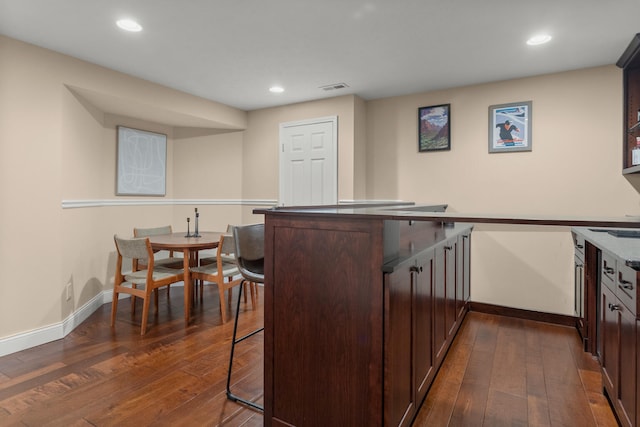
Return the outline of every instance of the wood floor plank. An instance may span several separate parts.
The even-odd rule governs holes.
[[[489,391],[498,331],[498,325],[495,319],[490,319],[478,327],[473,347],[451,418],[450,425],[463,426],[471,426],[476,425],[484,419]]]
[[[509,319],[512,321],[507,323],[506,318],[500,324],[496,339],[496,349],[492,364],[493,368],[491,373],[490,388],[495,391],[509,394],[523,398],[526,396],[526,387],[527,379],[526,370],[527,366],[524,362],[527,360],[526,349],[526,338],[522,331],[522,320],[518,319]]]
[[[205,286],[201,302],[195,304],[190,326],[184,326],[182,288],[172,286],[170,298],[161,292],[158,314],[150,315],[148,332],[142,338],[139,334],[141,306],[131,315],[129,302],[120,303],[115,329],[109,325],[110,305],[103,306],[64,339],[0,358],[0,426],[109,426],[114,425],[153,426],[222,426],[255,427],[263,425],[262,414],[228,400],[225,391],[233,322],[220,323],[217,287]],[[414,422],[415,426],[466,426],[616,426],[615,418],[603,394],[598,362],[583,352],[575,330],[571,328],[472,312],[462,325]],[[237,346],[232,383],[234,392],[263,403],[262,333]],[[262,325],[263,308],[261,295],[258,310],[253,310],[250,303],[241,305],[240,335]],[[234,314],[235,302],[228,311]]]
[[[497,427],[523,427],[528,426],[528,402],[526,397],[518,396],[492,388],[489,391],[483,425]]]
[[[542,358],[541,345],[541,335],[533,328],[526,328],[524,333],[525,339],[526,363],[526,382],[528,423],[532,426],[538,426],[542,427],[551,426],[546,388]]]
[[[450,420],[463,379],[476,336],[481,320],[476,321],[472,319],[463,324],[458,333],[459,340],[455,340],[450,349],[431,388],[431,392],[426,397],[421,410],[414,421],[414,425],[419,426],[447,425]]]

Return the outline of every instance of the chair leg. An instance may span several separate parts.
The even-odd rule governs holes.
[[[146,331],[148,314],[149,308],[149,300],[151,296],[148,292],[146,296],[143,300],[142,325],[141,323],[141,335],[145,335]]]
[[[252,307],[254,310],[256,309],[257,287],[256,283],[254,282],[250,282],[251,299],[252,303]]]
[[[111,317],[111,326],[112,328],[115,324],[115,320],[117,309],[119,293],[114,289],[112,302]]]
[[[244,280],[240,283],[236,314],[235,312],[234,328],[232,340],[232,344],[230,354],[229,365],[226,388],[226,393],[228,399],[237,403],[242,403],[262,412],[264,411],[264,407],[256,403],[233,394],[230,389],[231,378],[232,374],[233,360],[235,348],[235,345],[248,338],[264,330],[264,327],[258,329],[240,338],[237,338],[237,331],[240,308],[240,304],[242,297],[242,292],[245,282]]]
[[[225,292],[224,284],[217,283],[217,287],[218,285],[219,295],[219,299],[220,309],[222,321],[223,324],[226,323],[227,317],[225,299]],[[231,295],[232,291],[233,290],[229,289],[229,295]]]

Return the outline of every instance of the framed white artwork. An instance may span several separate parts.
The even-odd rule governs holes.
[[[166,155],[167,135],[121,126],[117,126],[117,156],[116,195],[157,196],[164,196],[166,192]]]

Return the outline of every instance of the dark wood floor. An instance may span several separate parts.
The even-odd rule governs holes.
[[[109,327],[110,304],[104,306],[64,339],[0,358],[0,426],[47,426],[167,425],[176,426],[262,426],[262,415],[226,400],[225,387],[232,322],[221,325],[216,288],[208,285],[205,289],[203,302],[197,303],[191,325],[184,328],[181,288],[172,288],[169,300],[161,293],[159,315],[150,316],[147,336],[139,336],[140,310],[132,319],[129,301],[121,302],[115,329]],[[571,328],[478,313],[469,313],[413,425],[422,426],[617,426],[602,390],[597,362],[581,351],[576,331]],[[262,398],[262,333],[238,346],[234,377],[234,391],[260,402]],[[241,318],[241,328],[248,331],[262,323],[262,304],[254,312],[248,304]]]
[[[617,422],[602,390],[602,382],[598,362],[587,353],[583,352],[577,332],[574,328],[474,312],[470,312],[458,333],[415,421],[415,426],[585,426],[618,426]]]

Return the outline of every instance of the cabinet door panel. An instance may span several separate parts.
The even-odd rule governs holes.
[[[463,283],[463,298],[466,303],[470,300],[470,274],[471,242],[471,232],[462,236],[463,242],[463,276],[464,274]]]
[[[456,254],[457,240],[449,241],[445,247],[445,270],[446,292],[446,315],[447,335],[451,336],[455,333],[457,321],[456,298]]]
[[[445,248],[441,246],[435,249],[435,260],[433,268],[434,269],[433,298],[434,346],[434,358],[437,367],[441,364],[446,348],[448,332],[446,317],[446,293],[445,270]]]
[[[621,424],[630,426],[635,424],[631,420],[635,420],[636,388],[636,320],[634,314],[622,304],[618,311],[620,330],[620,339],[619,356],[620,354],[618,397],[618,404],[621,410],[620,418]]]
[[[464,241],[463,236],[459,236],[457,240],[456,253],[456,294],[455,298],[456,304],[456,318],[459,319],[463,316],[466,302],[464,295],[464,283],[465,279],[464,268],[465,268],[464,261]]]
[[[287,217],[270,219],[265,228],[265,273],[265,280],[269,285],[265,292],[265,419],[277,418],[293,425],[372,425],[381,419],[384,390],[371,384],[383,384],[383,317],[384,279],[379,269],[383,259],[382,252],[381,225],[370,221],[292,221]]]
[[[412,355],[410,350],[413,330],[412,313],[413,309],[412,298],[414,280],[411,266],[407,265],[390,274],[385,275],[385,356],[384,417],[386,426],[392,426],[407,425],[412,420],[415,407],[414,400],[415,396],[414,391]]]
[[[424,257],[420,259],[417,266],[418,272],[412,276],[416,281],[414,286],[415,322],[414,345],[414,353],[416,385],[416,402],[419,404],[425,396],[428,388],[434,376],[434,368],[432,346],[432,290],[433,272],[432,267],[434,259],[432,251]]]
[[[618,374],[618,354],[619,340],[618,313],[615,309],[617,301],[614,293],[607,286],[602,286],[601,291],[601,322],[602,344],[601,360],[603,384],[609,395],[611,401],[615,402],[617,395],[616,391]]]

